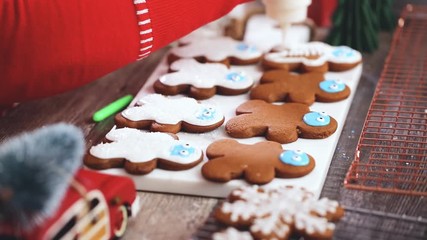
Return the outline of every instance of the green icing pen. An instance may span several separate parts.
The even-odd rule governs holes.
[[[98,122],[99,122],[105,119],[119,111],[127,106],[133,100],[133,96],[131,95],[127,95],[118,99],[104,107],[94,113],[93,117],[93,121]]]

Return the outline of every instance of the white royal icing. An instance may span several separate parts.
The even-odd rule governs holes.
[[[174,139],[171,135],[165,133],[155,132],[143,132],[137,129],[129,128],[113,128],[105,137],[112,142],[99,144],[90,148],[90,154],[101,159],[124,158],[132,162],[139,163],[146,162],[158,158],[164,159],[181,164],[189,164],[199,160],[202,155],[202,150],[184,141]]]
[[[284,238],[286,236],[290,233],[290,229],[289,225],[285,224],[281,221],[281,214],[278,212],[280,211],[276,211],[271,213],[268,217],[255,219],[253,224],[251,225],[250,230],[253,232],[260,232],[264,235],[269,235],[272,233],[280,238]]]
[[[213,240],[251,240],[253,239],[250,233],[246,231],[238,231],[237,229],[230,227],[225,230],[226,231],[214,233],[212,237]]]
[[[210,38],[198,39],[184,46],[176,47],[171,49],[171,53],[176,55],[182,58],[192,58],[200,56],[204,56],[213,61],[220,61],[229,57],[234,57],[245,60],[258,58],[262,56],[262,52],[253,45],[248,45],[243,42],[235,40],[229,37],[217,37],[215,38]]]
[[[278,52],[269,53],[264,56],[267,61],[279,63],[298,63],[300,62],[308,66],[320,66],[327,62],[347,64],[355,63],[361,61],[362,55],[357,51],[348,47],[344,46],[340,46],[336,47],[320,42],[312,42],[308,43],[300,44],[294,46],[290,49],[285,50]],[[312,59],[308,59],[307,56],[317,56],[317,58]]]
[[[314,216],[306,212],[297,212],[294,216],[295,225],[296,229],[301,230],[303,230],[308,234],[320,233],[324,233],[328,230],[332,230],[331,231],[335,229],[335,225],[332,223],[327,221],[327,219],[318,217],[314,217]]]
[[[244,220],[248,220],[257,213],[257,208],[256,204],[248,204],[248,202],[239,200],[232,203],[225,202],[221,207],[221,211],[225,213],[230,213],[231,215],[230,217],[231,221],[236,222],[240,219],[239,218]]]
[[[257,195],[258,187],[242,187],[241,189],[233,191],[233,195],[240,196],[243,200],[239,200],[232,203],[227,202],[222,205],[221,210],[225,213],[230,214],[232,222],[241,219],[247,220],[251,218],[256,218],[250,228],[251,232],[261,232],[266,235],[273,234],[283,238],[290,231],[290,227],[293,223],[297,229],[304,231],[309,234],[318,233],[322,234],[329,230],[333,230],[335,225],[329,222],[325,217],[327,213],[335,213],[339,206],[337,202],[325,198],[320,200],[315,199],[313,194],[301,188],[286,187],[282,187],[274,189],[269,189]],[[313,213],[320,215],[320,217],[314,214]]]
[[[175,98],[171,98],[158,94],[150,94],[145,96],[138,101],[139,106],[129,108],[121,112],[123,117],[133,121],[152,120],[162,124],[176,124],[182,121],[195,125],[202,126],[209,126],[220,122],[224,117],[221,111],[216,107],[204,104],[198,103],[195,99],[186,97]]]
[[[216,86],[219,86],[231,89],[245,89],[251,86],[254,82],[251,76],[241,72],[229,69],[225,65],[218,63],[200,63],[193,59],[180,59],[180,60],[173,62],[170,68],[176,72],[165,74],[158,79],[165,85],[173,86],[189,84],[197,88],[212,88]]]

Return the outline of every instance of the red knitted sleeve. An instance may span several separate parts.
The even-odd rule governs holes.
[[[205,0],[201,1],[183,0],[176,1],[154,0],[110,0],[96,1],[30,0],[2,0],[0,4],[0,105],[57,94],[83,85],[138,59],[144,58],[152,52],[185,35],[197,28],[228,13],[235,5],[249,0]]]

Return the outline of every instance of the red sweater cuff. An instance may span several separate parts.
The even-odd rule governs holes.
[[[219,18],[228,13],[238,4],[250,1],[251,0],[228,0],[224,1],[214,0],[192,1],[176,1],[154,0],[146,0],[150,13],[152,28],[156,30],[152,32],[153,42],[153,49],[155,50],[159,49],[176,40],[188,34],[198,28],[210,22]],[[178,29],[175,31],[170,29]]]

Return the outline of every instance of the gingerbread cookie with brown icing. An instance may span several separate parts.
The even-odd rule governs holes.
[[[261,78],[260,83],[251,90],[250,95],[250,99],[260,99],[269,102],[290,102],[303,103],[309,105],[313,104],[315,101],[320,102],[336,102],[347,98],[350,94],[350,88],[339,79],[326,79],[322,73],[315,72],[300,74],[291,73],[285,70],[272,70],[264,73]]]
[[[267,140],[274,141],[284,144],[296,141],[298,138],[319,139],[325,138],[333,134],[337,128],[337,121],[332,117],[323,112],[316,112],[310,111],[309,107],[305,104],[297,103],[287,103],[280,105],[276,105],[268,103],[262,100],[249,100],[239,106],[236,110],[236,117],[230,119],[226,124],[225,128],[228,135],[237,138],[246,138],[258,136],[265,136]]]
[[[265,184],[270,182],[275,178],[294,178],[306,175],[314,169],[315,163],[313,157],[299,150],[284,150],[279,142],[265,141],[251,145],[243,144],[231,139],[226,139],[214,142],[207,147],[206,154],[210,160],[202,166],[202,175],[209,180],[219,182],[226,182],[235,179],[243,178],[248,182],[252,184]]]

